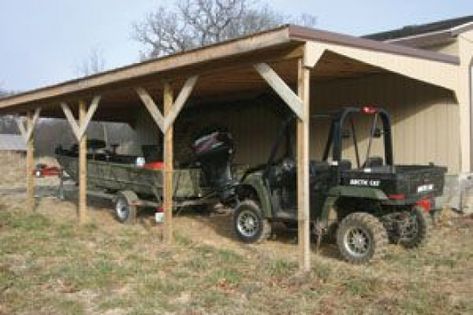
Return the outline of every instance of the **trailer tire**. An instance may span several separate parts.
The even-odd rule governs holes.
[[[404,247],[408,249],[416,248],[425,245],[428,239],[429,235],[430,225],[429,221],[428,214],[424,212],[422,208],[416,206],[412,211],[412,213],[415,217],[415,235],[408,239],[401,239],[399,243]]]
[[[115,201],[115,215],[118,221],[125,224],[134,224],[136,220],[137,212],[137,207],[135,204],[136,201],[140,199],[138,197],[133,191],[122,191],[117,194]]]
[[[347,261],[354,264],[361,264],[380,259],[384,257],[388,241],[388,237],[387,232],[381,221],[377,218],[369,213],[357,212],[349,215],[344,218],[338,226],[337,235],[337,245],[342,256]]]
[[[239,203],[233,213],[233,226],[236,236],[242,241],[246,243],[259,243],[265,241],[270,237],[272,228],[270,222],[264,216],[260,207],[257,202],[248,199]]]

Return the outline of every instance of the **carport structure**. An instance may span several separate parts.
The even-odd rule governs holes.
[[[164,182],[165,240],[172,241],[173,134],[175,121],[182,109],[190,102],[194,106],[203,106],[207,102],[218,100],[227,101],[236,100],[243,95],[254,95],[271,89],[297,115],[297,185],[299,261],[301,270],[310,271],[309,172],[310,148],[310,96],[317,95],[319,83],[342,78],[348,79],[365,77],[383,73],[393,73],[451,91],[456,94],[462,115],[460,131],[462,142],[462,170],[470,171],[471,103],[469,90],[459,83],[469,79],[469,72],[459,71],[466,62],[456,57],[377,42],[339,34],[289,25],[268,31],[205,47],[128,66],[79,79],[19,94],[0,100],[0,114],[17,114],[26,116],[26,126],[20,121],[20,129],[28,145],[27,172],[27,196],[30,206],[34,208],[33,151],[33,132],[38,117],[66,117],[79,143],[79,185],[78,218],[81,223],[87,221],[86,178],[86,131],[90,120],[127,122],[143,104],[164,136]],[[73,114],[78,113],[78,122]],[[200,120],[198,114],[193,119]]]

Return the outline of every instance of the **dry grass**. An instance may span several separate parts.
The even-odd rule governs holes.
[[[75,204],[48,198],[42,199],[34,213],[24,211],[23,194],[0,196],[0,314],[153,314],[166,313],[189,314],[268,314],[361,314],[464,314],[473,312],[471,293],[473,289],[473,218],[444,217],[435,231],[431,243],[421,250],[409,251],[393,246],[386,260],[366,266],[353,266],[340,261],[332,245],[324,245],[321,255],[312,254],[313,269],[310,274],[303,277],[297,275],[295,235],[290,233],[280,233],[277,238],[260,245],[243,245],[232,238],[227,215],[206,216],[189,214],[176,218],[176,242],[172,247],[162,244],[160,227],[154,226],[145,214],[136,226],[126,226],[116,223],[108,209],[97,203],[91,209],[91,223],[81,227],[75,226]]]
[[[0,172],[1,170],[0,179],[0,187],[20,187],[24,186],[25,171],[25,167],[24,158],[19,154],[11,153],[0,153]]]

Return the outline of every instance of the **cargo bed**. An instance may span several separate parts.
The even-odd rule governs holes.
[[[439,196],[443,194],[445,175],[447,169],[443,167],[431,165],[397,165],[392,167],[388,166],[361,169],[347,170],[343,171],[341,177],[342,185],[378,188],[388,195],[401,197],[404,196],[414,200],[418,200],[424,196]]]

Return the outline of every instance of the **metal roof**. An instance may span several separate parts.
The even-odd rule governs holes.
[[[285,25],[277,28],[235,39],[131,65],[42,88],[26,92],[0,99],[0,113],[16,113],[39,106],[58,106],[60,102],[90,97],[97,93],[110,92],[119,97],[119,90],[132,88],[143,84],[175,79],[192,74],[204,74],[231,67],[241,68],[256,60],[260,62],[270,62],[283,53],[290,55],[304,43],[309,41],[334,44],[382,52],[397,55],[431,60],[442,63],[459,64],[459,58],[434,52],[404,47],[357,37],[303,27],[292,25]],[[122,99],[126,99],[127,95],[123,95]]]
[[[369,39],[380,41],[386,41],[419,35],[424,34],[435,32],[444,31],[452,29],[461,25],[473,22],[473,15],[467,16],[428,23],[426,24],[405,26],[401,28],[393,30],[363,36],[364,38]]]
[[[0,134],[0,151],[26,151],[26,145],[24,140],[22,136],[21,135],[11,134]]]

